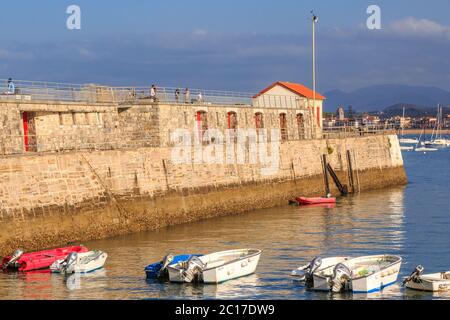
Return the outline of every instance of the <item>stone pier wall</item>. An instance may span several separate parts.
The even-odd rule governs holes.
[[[176,164],[171,159],[175,149],[168,147],[147,147],[123,150],[72,152],[59,154],[6,156],[0,159],[0,255],[6,254],[18,247],[31,250],[96,239],[183,223],[216,216],[236,214],[257,208],[263,208],[286,204],[289,198],[300,195],[322,195],[324,191],[321,156],[327,153],[328,160],[344,184],[348,184],[346,151],[350,150],[353,157],[353,165],[362,190],[407,183],[398,141],[396,135],[374,135],[344,139],[289,141],[277,144],[279,168],[271,175],[266,175],[259,164],[240,164],[235,160],[228,164],[200,164],[192,163]],[[333,194],[338,191],[333,187]]]

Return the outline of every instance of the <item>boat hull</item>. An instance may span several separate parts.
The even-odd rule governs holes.
[[[450,290],[450,271],[445,272],[432,274],[426,274],[419,276],[419,281],[415,282],[416,281],[411,280],[405,283],[405,286],[410,289],[433,292],[446,291]]]
[[[19,271],[29,271],[49,268],[54,262],[60,259],[64,259],[66,256],[72,252],[82,253],[84,252],[88,252],[87,248],[83,246],[70,246],[72,247],[67,247],[48,250],[30,253],[26,253],[22,255],[11,269]],[[7,263],[8,263],[12,256],[8,256],[3,259],[1,268]]]
[[[438,151],[438,149],[436,148],[420,147],[418,148],[416,148],[415,151],[418,152],[425,152]]]
[[[208,255],[200,256],[199,259],[207,266],[199,275],[198,281],[205,283],[221,283],[233,279],[249,275],[255,272],[257,266],[260,258],[261,252],[260,250],[252,250],[255,252],[224,263],[219,257],[230,255],[238,255],[251,249],[244,249],[242,250],[231,250],[213,253]],[[180,268],[179,264],[168,266],[169,276],[169,280],[172,282],[185,282],[183,275],[184,269]]]
[[[309,198],[303,197],[298,197],[294,199],[296,200],[298,204],[302,205],[321,204],[329,204],[336,203],[336,198],[332,197],[328,198],[316,197]]]
[[[420,142],[416,139],[401,138],[400,140],[399,138],[399,143],[402,144],[416,144]]]
[[[103,268],[104,265],[108,256],[105,252],[99,251],[91,251],[87,252],[78,254],[78,260],[75,266],[72,271],[67,273],[87,273],[92,272],[101,268]],[[50,266],[50,270],[55,273],[61,273],[61,269],[60,267],[63,262],[65,258],[56,261]]]
[[[366,256],[350,259],[343,262],[352,272],[352,278],[348,289],[355,293],[369,293],[379,291],[385,287],[391,285],[397,281],[398,275],[401,265],[402,260],[400,256],[377,255],[375,256]],[[330,281],[333,270],[333,267],[314,273],[313,278],[313,289],[318,290],[330,291]],[[360,275],[357,266],[366,263],[368,268],[377,266],[372,261],[381,261],[388,258],[393,260],[380,268],[380,270],[368,272],[368,275]]]
[[[254,273],[259,262],[260,254],[247,258],[231,263],[227,264],[223,266],[206,270],[202,274],[204,284],[205,283],[219,283],[233,279],[238,278],[249,275]]]

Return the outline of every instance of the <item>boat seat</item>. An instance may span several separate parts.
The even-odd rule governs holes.
[[[221,259],[217,260],[211,261],[206,264],[206,267],[207,269],[212,268],[218,267],[226,263],[227,261],[223,259]]]

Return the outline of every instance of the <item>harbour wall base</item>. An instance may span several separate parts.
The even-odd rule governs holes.
[[[407,180],[396,135],[373,135],[343,139],[290,141],[279,144],[279,169],[272,175],[261,175],[261,164],[176,164],[171,161],[173,149],[168,147],[152,147],[124,150],[101,151],[5,157],[0,159],[0,255],[6,255],[19,247],[28,251],[103,238],[220,216],[238,214],[255,209],[285,205],[290,198],[297,196],[315,196],[325,194],[322,158],[324,153],[343,184],[349,184],[347,149],[351,155],[355,187],[359,191],[405,184]],[[338,192],[330,179],[332,193],[337,196]]]

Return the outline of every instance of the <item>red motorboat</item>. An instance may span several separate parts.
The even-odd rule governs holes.
[[[304,205],[321,204],[325,204],[336,203],[336,198],[332,197],[326,198],[328,197],[309,197],[311,198],[303,197],[298,197],[294,200],[300,205]]]
[[[82,246],[69,246],[71,247],[60,248],[36,252],[30,253],[24,253],[20,250],[16,250],[13,255],[9,256],[3,258],[1,266],[2,270],[8,269],[13,270],[23,271],[27,271],[43,269],[50,267],[51,264],[57,260],[65,258],[69,253],[74,252],[81,253],[90,251],[86,247]]]

